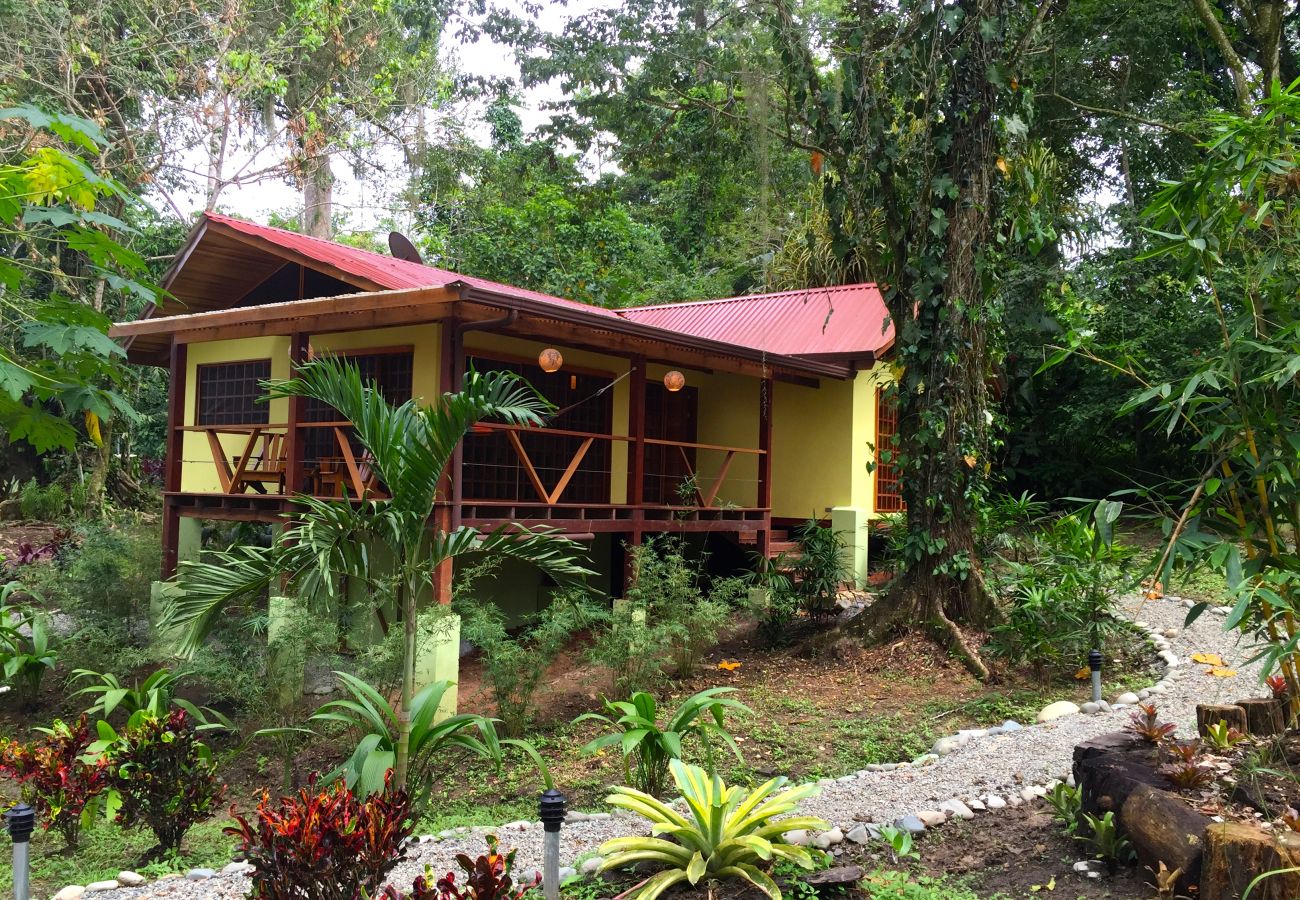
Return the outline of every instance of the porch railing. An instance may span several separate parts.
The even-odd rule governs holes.
[[[628,469],[632,471],[634,438],[623,435],[512,426],[496,423],[479,423],[469,437],[504,433],[512,458],[491,463],[495,468],[517,468],[527,486],[523,496],[487,498],[464,494],[462,502],[494,503],[509,502],[550,507],[590,505],[565,497],[597,442],[629,444]],[[273,423],[253,425],[186,425],[180,430],[205,434],[222,493],[243,494],[248,492],[284,494],[288,480],[287,425]],[[680,503],[641,504],[686,509],[718,509],[720,496],[739,488],[741,480],[732,470],[737,457],[762,457],[766,452],[762,449],[644,437],[643,445],[664,448],[679,455],[682,468],[676,472],[642,471],[643,487],[647,478],[681,478]],[[327,497],[371,497],[383,491],[364,454],[358,454],[352,444],[349,421],[299,423],[301,429],[329,429],[338,455],[305,461],[302,482],[307,493]],[[559,466],[541,467],[526,446],[526,435],[571,439],[575,448]],[[231,436],[240,437],[233,452],[222,439]],[[603,506],[634,505],[630,496],[624,504],[598,503]],[[602,469],[600,473],[608,484],[613,473]],[[754,502],[741,507],[755,510],[763,504]],[[717,465],[704,467],[704,457]]]

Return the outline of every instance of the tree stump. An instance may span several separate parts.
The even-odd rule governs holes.
[[[1277,734],[1283,730],[1283,718],[1278,702],[1271,698],[1251,698],[1238,701],[1236,705],[1245,712],[1247,733],[1253,736],[1266,737]]]
[[[1185,801],[1169,792],[1144,784],[1135,786],[1125,799],[1118,818],[1123,828],[1129,835],[1141,863],[1155,871],[1163,861],[1170,870],[1182,870],[1177,883],[1180,892],[1184,893],[1200,880],[1205,831],[1211,824],[1211,819],[1189,807]]]
[[[1247,717],[1246,712],[1240,705],[1223,705],[1201,704],[1196,707],[1197,729],[1201,737],[1206,737],[1208,727],[1217,726],[1220,721],[1225,722],[1229,728],[1235,728],[1244,735],[1248,733]]]
[[[1256,877],[1266,872],[1300,866],[1300,849],[1287,845],[1293,840],[1290,835],[1276,836],[1248,823],[1212,824],[1206,831],[1206,840],[1199,894],[1200,900],[1237,900]],[[1260,882],[1251,893],[1251,900],[1293,900],[1300,895],[1300,873],[1292,872],[1272,876]]]

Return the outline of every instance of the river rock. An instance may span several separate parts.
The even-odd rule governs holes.
[[[1007,806],[1007,802],[1001,796],[995,795],[990,795],[986,798],[985,803],[989,810],[997,810],[1005,808]]]
[[[198,867],[200,868],[194,868],[188,871],[185,876],[186,880],[191,881],[205,881],[216,876],[216,871],[210,868]]]
[[[1037,716],[1037,722],[1043,723],[1057,720],[1066,716],[1080,713],[1080,707],[1071,701],[1063,700],[1050,704],[1042,709]]]
[[[963,745],[966,742],[958,736],[950,736],[938,739],[933,746],[932,752],[940,756],[944,756],[948,755]]]
[[[1116,704],[1124,704],[1130,706],[1136,705],[1139,701],[1138,695],[1132,692],[1126,692],[1117,696],[1112,702]]]
[[[146,883],[147,879],[142,875],[130,870],[123,870],[117,874],[116,880],[121,886],[128,887],[137,887]]]
[[[914,815],[907,815],[901,817],[895,821],[895,827],[899,828],[911,834],[920,834],[926,830],[926,825],[921,819]],[[75,898],[70,899],[75,900]]]
[[[952,799],[940,804],[939,809],[944,812],[956,818],[967,820],[974,818],[974,812],[963,801],[956,799]]]
[[[918,812],[914,815],[927,827],[935,827],[942,824],[947,821],[947,815],[943,812],[936,810],[923,810]]]
[[[598,856],[594,856],[583,861],[579,868],[580,873],[584,875],[593,875],[597,872],[604,861],[603,857]]]
[[[100,881],[92,882],[85,887],[86,893],[115,890],[120,887],[118,881],[110,879]]]
[[[54,895],[53,900],[78,900],[83,896],[86,891],[85,886],[79,885],[68,885],[63,888]]]

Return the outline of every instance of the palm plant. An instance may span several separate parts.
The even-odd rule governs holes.
[[[298,495],[293,525],[283,528],[270,548],[242,547],[211,555],[207,561],[182,561],[163,625],[185,630],[182,651],[194,652],[230,602],[262,594],[282,576],[302,599],[329,603],[338,598],[344,578],[365,585],[373,595],[391,596],[404,621],[403,668],[394,765],[396,783],[405,786],[408,769],[418,630],[418,597],[432,586],[433,573],[445,563],[468,554],[508,557],[532,563],[562,584],[586,576],[581,545],[548,532],[508,525],[486,534],[468,526],[445,532],[431,526],[440,484],[457,445],[474,424],[488,417],[519,426],[540,425],[549,406],[523,379],[511,373],[466,373],[462,389],[425,406],[416,398],[395,407],[371,384],[365,384],[357,367],[328,356],[299,365],[294,379],[265,384],[271,398],[304,397],[327,403],[353,424],[357,437],[391,496],[385,499],[363,498],[321,499]],[[390,558],[380,560],[370,553],[373,546],[386,547]]]
[[[360,679],[345,672],[335,672],[352,698],[327,702],[311,717],[311,721],[341,723],[357,730],[362,735],[353,753],[337,772],[358,796],[375,793],[385,788],[385,775],[394,765],[399,739],[400,715],[380,693]],[[513,746],[523,750],[537,763],[548,783],[547,771],[535,749],[525,741],[498,738],[494,720],[477,714],[463,713],[437,720],[436,715],[443,698],[451,683],[444,680],[427,685],[412,699],[409,737],[410,771],[411,779],[423,785],[429,780],[431,763],[447,749],[458,749],[501,766],[503,746]]]
[[[782,777],[774,778],[747,794],[738,787],[727,787],[719,776],[709,776],[703,769],[672,760],[672,775],[687,805],[689,817],[649,795],[628,787],[615,788],[607,803],[643,816],[653,824],[653,836],[622,837],[603,843],[599,851],[605,858],[600,871],[646,862],[668,865],[623,894],[637,900],[654,900],[672,886],[686,880],[692,885],[727,878],[740,878],[754,885],[772,900],[781,900],[782,893],[772,877],[757,866],[760,861],[783,860],[809,870],[815,865],[808,849],[783,841],[783,834],[797,830],[824,830],[830,826],[825,821],[810,817],[790,816],[801,801],[819,791],[812,783],[777,792],[787,781]]]
[[[593,720],[605,723],[612,730],[587,744],[582,752],[588,754],[617,745],[623,753],[626,779],[636,787],[652,795],[660,795],[665,787],[671,761],[680,759],[684,742],[693,737],[702,738],[711,758],[712,752],[710,737],[717,737],[725,743],[743,764],[743,758],[737,744],[725,727],[725,712],[729,708],[739,713],[750,713],[750,709],[739,701],[722,696],[735,690],[729,687],[715,687],[697,693],[684,701],[662,727],[659,723],[657,703],[647,692],[635,692],[628,701],[604,701],[607,714],[588,713],[578,717],[574,722]]]
[[[183,708],[194,722],[196,731],[223,729],[233,730],[234,726],[228,718],[210,707],[199,707],[189,701],[175,696],[175,687],[185,677],[185,673],[174,673],[164,667],[153,672],[142,682],[133,682],[125,687],[113,673],[81,669],[74,670],[71,675],[74,682],[86,683],[71,696],[91,695],[97,699],[84,711],[87,716],[111,717],[117,709],[129,716],[142,709],[159,718],[165,717],[171,707]]]

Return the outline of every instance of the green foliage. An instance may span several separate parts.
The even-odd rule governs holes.
[[[1205,730],[1205,741],[1218,751],[1226,751],[1230,750],[1240,743],[1246,740],[1246,736],[1237,729],[1228,725],[1226,721],[1221,719],[1216,723],[1208,725]]]
[[[1081,814],[1087,831],[1082,829],[1075,834],[1076,838],[1088,844],[1097,857],[1103,860],[1113,875],[1119,865],[1129,863],[1136,857],[1130,840],[1120,829],[1112,810],[1099,817],[1086,813]]]
[[[869,874],[863,884],[872,900],[982,900],[976,893],[943,876],[912,875],[905,871],[880,869]]]
[[[1133,552],[1115,543],[1113,529],[1123,505],[1115,501],[1101,501],[1091,507],[1056,519],[1033,537],[1029,549],[1020,551],[1022,561],[1003,558],[1013,595],[1005,623],[994,630],[994,651],[1011,659],[1030,659],[1041,680],[1053,669],[1073,671],[1086,660],[1089,649],[1105,647],[1122,629],[1113,614],[1115,594],[1124,583],[1123,566]]]
[[[56,557],[54,563],[31,570],[29,580],[50,604],[75,616],[84,627],[96,626],[114,634],[116,640],[123,644],[133,643],[130,631],[142,616],[150,594],[150,586],[160,569],[161,553],[155,529],[123,521],[81,525],[74,530],[74,538]]]
[[[715,687],[700,692],[688,698],[660,725],[658,707],[653,697],[645,692],[634,693],[628,701],[605,701],[606,714],[588,713],[578,717],[575,723],[592,720],[604,723],[611,731],[585,745],[583,752],[587,754],[617,746],[622,753],[626,781],[640,790],[658,797],[665,788],[671,762],[681,758],[684,743],[692,739],[701,740],[712,761],[712,739],[718,738],[743,762],[739,747],[725,727],[725,715],[728,709],[741,714],[753,712],[747,706],[727,696],[735,688]]]
[[[413,892],[409,896],[390,888],[386,889],[385,900],[458,900],[523,900],[541,884],[541,874],[536,874],[531,884],[516,884],[513,874],[516,848],[502,854],[496,835],[488,834],[485,838],[489,851],[472,859],[466,854],[458,854],[455,860],[465,874],[465,884],[463,888],[457,885],[455,873],[450,872],[435,881],[427,865],[424,877],[416,879]]]
[[[62,520],[68,512],[68,492],[60,485],[55,483],[42,487],[34,477],[23,486],[20,496],[20,510],[24,519],[43,522],[53,522]]]
[[[13,685],[22,707],[26,710],[34,709],[38,703],[41,685],[46,674],[55,668],[58,657],[43,617],[40,613],[7,605],[0,599],[0,671],[6,683]]]
[[[99,443],[99,421],[134,412],[115,388],[122,379],[123,349],[106,337],[110,320],[95,308],[68,296],[97,280],[117,291],[152,299],[155,291],[144,284],[145,262],[113,237],[129,230],[129,225],[96,205],[133,202],[122,185],[96,168],[107,141],[99,126],[85,119],[27,105],[0,109],[0,118],[15,131],[27,132],[18,149],[0,161],[0,239],[15,249],[0,256],[0,321],[7,337],[0,345],[0,422],[12,440],[24,440],[40,452],[75,446],[79,432],[70,422],[84,418],[87,437]]]
[[[90,749],[102,753],[107,763],[107,781],[119,800],[115,820],[126,827],[145,827],[152,831],[158,842],[157,855],[175,851],[192,825],[207,818],[219,802],[225,787],[216,779],[216,767],[209,748],[198,740],[184,709],[176,709],[161,717],[143,709],[133,714],[120,733],[103,720],[98,723],[99,739]]]
[[[799,547],[798,557],[790,568],[793,576],[792,589],[804,613],[814,618],[832,615],[838,610],[835,604],[840,586],[852,582],[853,575],[844,535],[809,519],[792,533]]]
[[[908,859],[919,859],[919,854],[914,847],[914,840],[912,834],[906,830],[893,825],[886,824],[880,827],[878,840],[888,848],[895,863],[900,863]]]
[[[1045,798],[1053,810],[1053,817],[1071,834],[1076,834],[1082,822],[1082,796],[1079,789],[1064,783],[1059,783],[1046,794]]]
[[[128,718],[141,711],[157,718],[164,718],[172,706],[184,710],[193,722],[196,731],[223,729],[233,729],[233,724],[225,716],[210,708],[200,708],[187,700],[175,696],[176,685],[186,676],[184,672],[177,674],[164,667],[149,674],[143,682],[134,682],[128,686],[123,686],[119,679],[111,673],[80,669],[71,672],[73,682],[87,682],[71,696],[92,695],[96,700],[84,711],[84,715],[110,719],[115,711],[120,711]]]
[[[817,792],[816,785],[805,785],[782,790],[787,780],[775,778],[747,793],[735,786],[728,788],[719,777],[675,759],[671,762],[672,777],[687,805],[689,817],[645,793],[626,787],[616,788],[606,802],[644,817],[654,826],[654,833],[671,837],[626,837],[604,842],[599,851],[605,858],[600,870],[614,869],[645,861],[667,866],[635,887],[630,895],[636,900],[654,900],[669,888],[684,881],[694,886],[734,877],[748,882],[773,900],[781,900],[781,890],[759,864],[780,859],[810,870],[815,865],[808,849],[784,842],[781,835],[790,830],[825,830],[829,824],[816,818],[793,815],[801,801]]]
[[[255,866],[251,876],[253,897],[263,900],[355,900],[378,896],[385,877],[400,858],[403,843],[412,833],[415,825],[406,792],[385,785],[380,792],[360,798],[341,782],[324,791],[318,791],[315,774],[296,797],[283,797],[275,804],[263,790],[252,821],[239,815],[225,832],[240,839],[244,858]]]
[[[534,696],[549,667],[577,632],[603,617],[603,611],[594,605],[583,591],[570,591],[556,594],[545,608],[514,629],[507,631],[505,615],[495,602],[470,601],[456,604],[462,615],[462,637],[479,649],[485,678],[489,684],[503,731],[509,737],[520,737],[534,716]]]
[[[503,759],[503,747],[510,746],[523,750],[541,764],[535,750],[524,741],[499,738],[493,720],[476,714],[462,713],[438,719],[438,709],[452,682],[438,681],[427,686],[415,695],[409,707],[411,718],[409,734],[410,781],[426,795],[435,776],[437,764],[449,764],[451,751],[456,750],[487,761],[499,770]],[[336,773],[359,797],[384,790],[395,763],[400,735],[398,711],[379,693],[356,677],[344,672],[335,672],[351,698],[327,702],[310,719],[315,722],[337,722],[354,729],[361,737],[354,751]]]
[[[731,613],[732,604],[739,602],[746,588],[740,579],[725,579],[714,583],[706,595],[699,566],[688,560],[683,543],[664,536],[657,536],[629,549],[634,577],[622,601],[615,604],[604,629],[598,632],[588,654],[591,661],[612,671],[614,692],[624,693],[653,688],[663,683],[666,666],[671,662],[675,676],[685,679],[694,673],[706,652],[714,646]]]

